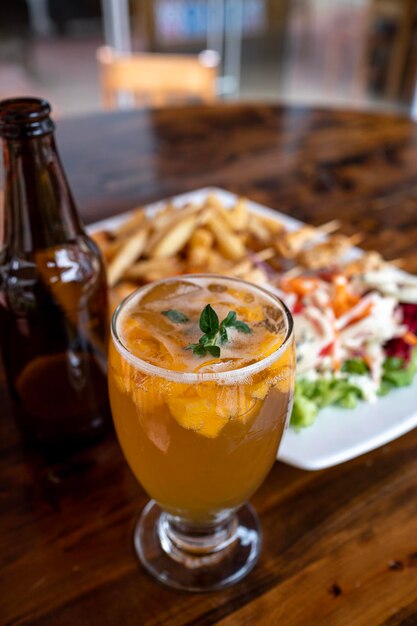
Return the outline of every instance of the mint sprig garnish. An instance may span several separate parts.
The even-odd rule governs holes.
[[[189,318],[183,313],[180,311],[171,309],[169,310],[162,311],[162,314],[170,319],[170,321],[174,322],[175,323],[185,323],[189,322]]]
[[[200,316],[199,322],[199,326],[202,332],[209,336],[215,335],[219,330],[219,319],[217,314],[209,303],[203,310]]]
[[[203,310],[199,319],[199,327],[204,334],[199,338],[198,343],[188,344],[187,349],[192,350],[195,355],[202,356],[209,354],[215,358],[219,358],[221,353],[220,346],[229,341],[227,329],[234,328],[246,334],[250,334],[251,330],[245,322],[238,320],[236,312],[230,311],[220,324],[217,314],[209,303]]]

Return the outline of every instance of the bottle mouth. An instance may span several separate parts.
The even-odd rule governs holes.
[[[11,98],[0,101],[0,136],[7,139],[19,139],[27,137],[35,137],[44,135],[53,132],[55,127],[53,122],[50,117],[51,107],[48,101],[40,98],[26,97],[20,98]]]

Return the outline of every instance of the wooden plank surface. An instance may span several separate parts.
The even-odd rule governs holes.
[[[264,530],[264,547],[260,563],[244,581],[226,591],[207,594],[179,593],[158,585],[140,567],[132,549],[132,526],[147,498],[131,474],[112,434],[98,445],[68,458],[48,463],[34,453],[23,450],[3,393],[0,399],[0,623],[8,626],[183,625],[259,625],[413,626],[417,621],[417,430],[375,451],[336,468],[310,473],[277,463],[253,500]],[[338,216],[346,233],[364,232],[364,247],[378,249],[389,258],[403,257],[409,270],[417,271],[417,127],[405,118],[361,113],[245,105],[224,105],[210,108],[102,115],[62,121],[59,125],[59,144],[70,182],[86,221],[91,221],[176,193],[208,185],[222,186],[316,225]]]
[[[62,121],[59,127],[58,139],[66,169],[81,210],[88,222],[126,210],[135,205],[204,186],[216,185],[244,195],[305,221],[318,224],[337,216],[344,222],[344,230],[348,233],[360,231],[366,234],[363,247],[380,249],[388,258],[406,255],[410,269],[417,269],[417,126],[405,117],[350,111],[333,111],[229,104],[213,107],[107,114]]]

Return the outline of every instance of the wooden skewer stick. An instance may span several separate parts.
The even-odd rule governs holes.
[[[262,250],[254,254],[254,258],[258,261],[262,262],[270,259],[277,255],[277,253],[275,249],[271,247]]]
[[[359,243],[364,240],[365,237],[363,233],[358,232],[348,238],[349,242],[352,246],[356,246]]]
[[[323,234],[329,234],[334,232],[340,228],[341,224],[340,220],[334,219],[322,225],[317,227],[317,231],[318,231]]]
[[[285,272],[281,274],[281,278],[294,278],[300,275],[307,270],[298,265],[295,265],[295,266],[291,268]]]

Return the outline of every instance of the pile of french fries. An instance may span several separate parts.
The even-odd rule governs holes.
[[[97,231],[92,235],[101,250],[107,266],[107,274],[113,308],[122,299],[139,286],[160,279],[181,274],[200,273],[213,273],[241,278],[256,284],[265,284],[273,277],[289,271],[326,267],[340,257],[358,240],[333,233],[340,225],[336,220],[318,228],[304,226],[294,231],[287,230],[280,221],[249,211],[245,199],[239,198],[233,208],[226,208],[216,195],[208,195],[202,204],[187,204],[180,208],[169,203],[155,215],[149,215],[141,208],[136,209],[122,225],[111,231]]]

